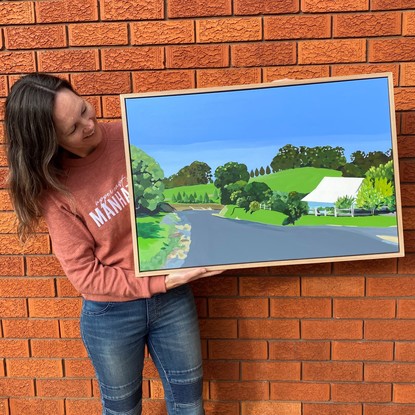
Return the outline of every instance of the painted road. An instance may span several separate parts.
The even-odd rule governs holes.
[[[398,245],[392,241],[397,239],[397,228],[374,228],[322,226],[275,226],[219,217],[211,213],[218,213],[207,210],[177,211],[183,222],[191,225],[190,236],[191,240],[190,249],[185,260],[181,266],[186,267],[233,264],[238,263],[249,263],[286,260],[294,260],[316,258],[391,253],[398,252]]]

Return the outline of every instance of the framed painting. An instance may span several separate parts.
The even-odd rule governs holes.
[[[321,262],[397,257],[404,255],[392,74],[388,73],[300,80],[241,86],[121,95],[122,114],[128,178],[131,197],[131,216],[135,262],[137,276],[158,275],[189,268],[227,269]]]

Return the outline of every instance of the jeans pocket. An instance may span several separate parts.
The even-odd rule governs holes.
[[[106,313],[112,309],[113,303],[111,302],[103,302],[88,300],[83,300],[82,310],[82,314],[92,316],[104,315]]]

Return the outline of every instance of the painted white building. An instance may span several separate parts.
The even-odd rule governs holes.
[[[338,198],[346,196],[356,198],[361,185],[364,179],[363,178],[347,177],[324,177],[320,182],[316,188],[301,200],[308,203],[311,211],[312,209],[317,215],[317,207],[333,207]]]

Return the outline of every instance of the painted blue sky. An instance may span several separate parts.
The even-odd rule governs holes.
[[[246,163],[248,170],[268,166],[280,148],[288,143],[297,146],[304,145],[310,147],[327,145],[344,147],[347,159],[355,150],[370,151],[387,151],[391,146],[391,129],[387,77],[311,84],[293,85],[219,92],[208,92],[177,95],[134,97],[125,99],[130,144],[135,145],[157,160],[167,177],[194,161],[206,162],[214,172],[217,167],[231,161]]]

